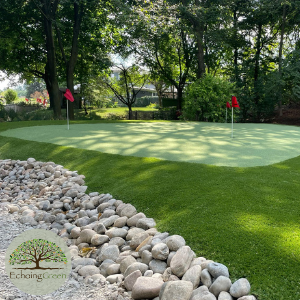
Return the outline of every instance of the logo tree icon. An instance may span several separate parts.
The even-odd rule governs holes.
[[[63,268],[40,267],[40,262],[62,262],[67,263],[67,259],[61,248],[54,243],[43,239],[32,239],[34,240],[29,240],[21,244],[14,250],[10,256],[9,260],[9,264],[13,265],[18,264],[24,265],[34,263],[37,265],[32,268],[26,267],[28,268],[14,268],[17,269],[63,269]]]

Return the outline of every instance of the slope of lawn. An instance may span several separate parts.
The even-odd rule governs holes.
[[[159,230],[182,235],[197,255],[228,265],[232,281],[245,276],[250,281],[252,288],[251,292],[257,296],[259,300],[300,300],[299,276],[300,272],[300,208],[299,204],[300,176],[300,157],[295,158],[269,166],[248,168],[224,167],[182,162],[164,161],[152,158],[131,157],[109,154],[88,150],[60,146],[48,143],[34,142],[0,136],[0,159],[8,158],[26,160],[29,156],[42,161],[53,161],[86,176],[88,192],[97,191],[101,193],[110,193],[117,199],[132,203],[138,210],[155,219]],[[64,124],[64,122],[32,122],[0,123],[0,131],[12,128],[53,124]]]

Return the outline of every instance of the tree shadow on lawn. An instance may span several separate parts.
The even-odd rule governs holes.
[[[205,123],[192,123],[112,123],[90,124],[72,124],[71,129],[67,131],[66,126],[55,125],[50,127],[43,127],[20,128],[2,133],[3,135],[37,141],[54,143],[60,145],[128,156],[145,157],[154,157],[165,160],[194,162],[220,166],[243,167],[248,167],[272,164],[300,155],[300,128],[287,126],[267,124],[235,124],[234,139],[231,138],[231,124]]]
[[[298,299],[300,291],[298,279],[300,272],[299,238],[300,234],[299,223],[300,208],[299,203],[300,157],[271,166],[250,168],[238,168],[220,167],[189,163],[179,163],[151,158],[127,157],[58,146],[51,144],[29,142],[5,137],[6,141],[0,141],[0,152],[2,157],[26,160],[30,156],[42,161],[53,161],[86,176],[86,183],[90,192],[111,193],[115,198],[134,204],[138,210],[143,212],[149,217],[155,217],[159,230],[182,235],[197,254],[227,265],[233,280],[246,276],[252,285],[252,293],[257,294],[259,300]]]

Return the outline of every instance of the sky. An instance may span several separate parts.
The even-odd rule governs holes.
[[[12,88],[16,87],[11,84],[10,80],[8,80],[6,74],[0,71],[0,92],[2,89],[2,91],[6,89],[11,87]],[[12,77],[14,78],[12,79],[17,81],[18,77]],[[3,79],[5,80],[2,80]]]

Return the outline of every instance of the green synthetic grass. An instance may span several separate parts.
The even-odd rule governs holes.
[[[300,177],[300,157],[295,158],[269,166],[245,168],[229,167],[220,167],[193,163],[165,161],[159,159],[124,156],[103,153],[96,151],[72,148],[46,143],[28,141],[15,138],[0,136],[0,159],[10,158],[26,160],[29,156],[42,161],[53,161],[86,176],[86,182],[89,192],[111,193],[115,198],[131,203],[148,216],[156,220],[159,230],[182,235],[197,254],[224,264],[228,266],[232,281],[245,276],[250,282],[252,287],[251,292],[257,296],[259,300],[300,300],[299,276],[300,272],[300,229],[299,222],[300,216],[299,199]],[[25,122],[0,124],[0,130],[25,126],[33,126],[51,124],[63,124],[63,121],[53,122]]]
[[[205,163],[219,166],[246,167],[269,165],[275,163],[298,156],[300,152],[300,127],[268,124],[250,124],[240,123],[234,124],[234,134],[232,139],[231,123],[170,122],[128,123],[71,124],[69,131],[66,125],[53,125],[49,131],[47,126],[37,126],[30,129],[26,128],[13,129],[2,133],[3,136],[13,137],[42,142],[51,142],[59,145],[98,151],[106,153],[143,157],[153,157],[166,160]]]

